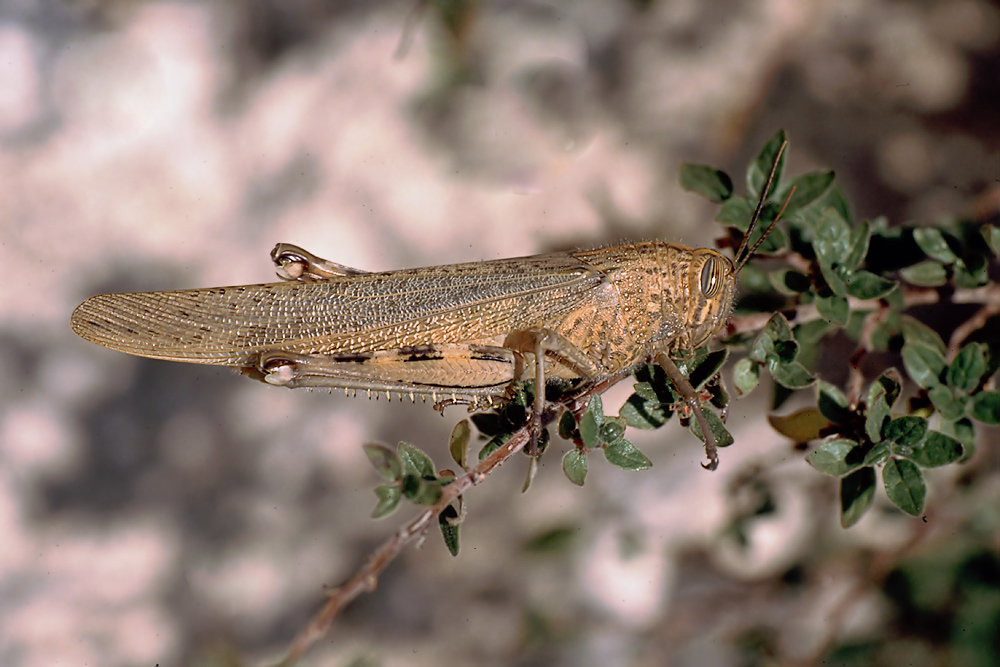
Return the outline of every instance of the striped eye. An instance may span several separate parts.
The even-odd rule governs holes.
[[[715,257],[709,256],[703,267],[700,278],[700,287],[703,294],[706,298],[713,298],[718,295],[722,288],[725,268],[723,262]]]

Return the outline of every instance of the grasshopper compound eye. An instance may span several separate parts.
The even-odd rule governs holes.
[[[709,256],[702,269],[700,279],[700,288],[702,293],[705,297],[710,299],[715,297],[719,294],[723,287],[726,270],[726,265],[720,258]]]

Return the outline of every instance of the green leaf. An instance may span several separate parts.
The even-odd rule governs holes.
[[[466,469],[468,450],[471,432],[468,420],[463,419],[455,425],[450,436],[449,443],[449,450],[453,459],[461,468]]]
[[[565,475],[572,483],[578,486],[583,486],[588,469],[587,454],[579,449],[575,448],[568,451],[564,456],[562,460],[562,467]]]
[[[581,416],[579,422],[579,429],[583,443],[587,448],[592,449],[599,446],[599,427],[595,413],[592,407],[588,407],[586,411]],[[596,395],[592,398],[598,398]]]
[[[955,262],[953,266],[953,277],[955,284],[959,287],[972,289],[980,287],[988,283],[988,263],[980,256],[968,256],[964,260],[960,259]]]
[[[890,407],[894,404],[900,393],[901,389],[901,385],[897,368],[891,367],[878,376],[870,385],[867,400],[868,404],[872,404],[879,394],[884,394],[886,403]]]
[[[461,519],[457,510],[452,505],[448,505],[438,516],[438,524],[440,529],[446,546],[453,557],[459,555],[460,545],[460,533]]]
[[[926,260],[900,270],[900,275],[906,282],[917,286],[934,287],[943,285],[947,283],[947,269],[940,263],[933,260]]]
[[[811,321],[805,322],[798,325],[793,330],[795,338],[801,345],[808,346],[816,345],[831,329],[830,324],[822,320],[817,319]]]
[[[981,345],[977,343],[969,343],[962,348],[947,370],[946,380],[949,386],[967,393],[973,391],[978,385],[986,370],[986,359]]]
[[[850,309],[848,299],[844,296],[832,294],[829,297],[817,296],[814,301],[818,312],[823,318],[829,322],[842,326],[847,325],[850,314]]]
[[[808,276],[790,268],[783,268],[770,273],[768,277],[773,287],[781,293],[787,295],[792,295],[808,291],[811,286],[811,282]]]
[[[437,502],[440,498],[442,494],[442,487],[440,483],[434,480],[419,477],[413,474],[408,474],[403,477],[402,494],[412,502],[419,505],[431,505]]]
[[[680,183],[683,189],[695,193],[712,202],[721,203],[729,199],[733,193],[733,183],[731,179],[726,173],[705,165],[689,164],[683,164],[680,170]]]
[[[991,224],[982,226],[980,231],[992,251],[996,256],[1000,257],[1000,227]]]
[[[773,378],[776,382],[789,389],[798,389],[806,387],[812,384],[815,380],[812,374],[801,364],[797,362],[783,363],[775,363],[773,362],[769,364],[769,370]]]
[[[950,264],[954,262],[958,259],[949,246],[942,231],[937,228],[918,228],[913,230],[913,236],[915,241],[928,257],[935,259],[945,264]]]
[[[930,388],[940,383],[940,378],[946,367],[946,362],[943,354],[923,344],[909,343],[902,347],[902,356],[907,373],[922,388]]]
[[[399,442],[397,449],[397,453],[402,463],[402,472],[406,474],[413,474],[419,477],[432,479],[436,477],[436,471],[433,462],[426,454],[416,447],[404,442]]]
[[[624,439],[622,439],[604,446],[604,453],[609,463],[625,470],[636,471],[644,470],[649,468],[653,465],[648,458],[630,442]]]
[[[951,437],[936,431],[930,431],[922,444],[915,448],[909,458],[917,464],[923,467],[937,467],[959,461],[963,456],[964,450],[961,442]]]
[[[928,395],[933,405],[944,419],[951,420],[959,419],[965,415],[966,407],[964,401],[958,399],[952,389],[944,385],[937,385],[928,389]]]
[[[673,413],[669,406],[659,402],[659,400],[647,400],[637,393],[633,393],[625,402],[619,412],[619,416],[630,426],[648,430],[657,429],[667,422]]]
[[[842,424],[847,424],[853,419],[853,414],[848,408],[848,401],[845,395],[835,386],[820,380],[817,385],[817,406],[822,414],[833,423]]]
[[[823,171],[821,172],[811,172],[797,177],[782,185],[776,194],[776,199],[785,200],[793,187],[795,188],[794,192],[785,209],[785,214],[789,215],[801,209],[806,208],[819,201],[827,193],[835,178],[834,171]]]
[[[709,353],[701,360],[697,364],[692,370],[688,371],[688,378],[689,382],[694,389],[699,390],[710,380],[717,375],[727,358],[729,351],[727,347],[723,349]]]
[[[866,300],[880,298],[892,291],[897,285],[896,281],[889,280],[868,271],[862,270],[857,270],[852,273],[847,281],[847,291],[850,295],[862,300]]]
[[[987,424],[996,424],[1000,423],[1000,392],[996,391],[986,391],[984,390],[973,396],[969,413],[972,418]]]
[[[915,516],[922,512],[926,495],[926,488],[922,474],[919,468],[912,462],[904,459],[890,459],[883,468],[882,473],[883,482],[889,499],[898,507],[908,514]]]
[[[483,461],[490,455],[496,451],[506,443],[511,438],[512,434],[510,433],[500,433],[489,440],[480,450],[478,456],[479,461]]]
[[[381,477],[387,481],[395,481],[401,478],[403,471],[402,464],[396,453],[390,448],[384,445],[376,443],[364,444],[363,449],[372,465]]]
[[[928,428],[927,420],[921,417],[906,415],[892,420],[884,430],[884,439],[901,446],[915,447],[926,435]]]
[[[782,144],[786,142],[787,138],[784,130],[780,130],[767,142],[758,156],[747,170],[746,183],[749,197],[755,200],[760,198],[761,192],[774,164],[775,159]],[[787,153],[783,153],[776,169],[773,187],[779,183],[785,159]]]
[[[869,410],[866,418],[865,431],[871,441],[875,443],[881,442],[886,424],[890,419],[890,410],[884,394],[878,394],[873,402],[870,403]]]
[[[760,366],[750,358],[742,358],[734,365],[733,378],[734,384],[740,397],[744,396],[752,391],[757,385],[759,381],[760,371]]]
[[[750,220],[754,211],[755,204],[744,198],[731,198],[724,203],[715,217],[715,221],[726,225],[735,227],[744,232],[748,229]]]
[[[854,226],[851,231],[851,249],[848,255],[842,263],[845,268],[851,270],[856,269],[864,260],[868,251],[871,235],[870,225],[867,221],[863,221],[859,224]]]
[[[840,270],[832,266],[821,262],[820,267],[821,273],[825,282],[833,293],[842,296],[847,296],[847,286]]]
[[[402,495],[399,487],[394,485],[379,485],[374,490],[378,498],[378,501],[372,513],[372,518],[381,518],[387,516],[396,510],[401,500]]]
[[[863,467],[842,478],[840,487],[841,509],[841,522],[843,527],[847,528],[857,523],[868,509],[872,503],[875,491],[875,470],[871,467]]]
[[[938,351],[943,358],[947,349],[942,339],[934,330],[908,315],[902,316],[902,331],[905,343],[919,343],[932,348]]]
[[[859,466],[863,457],[857,456],[858,443],[849,439],[835,439],[821,444],[806,457],[807,462],[822,473],[833,476],[840,477],[849,473]]]
[[[605,416],[604,420],[599,429],[599,437],[602,442],[606,443],[615,441],[623,437],[625,432],[626,424],[625,420],[619,417],[615,417]]]
[[[832,267],[840,263],[850,254],[851,246],[851,230],[846,221],[833,209],[827,209],[820,218],[813,243],[813,247],[820,264],[828,267]]]
[[[952,437],[960,442],[963,447],[963,452],[962,461],[968,460],[974,454],[976,446],[975,428],[971,420],[967,418],[951,421],[942,421],[940,427],[942,434],[948,436]]]
[[[702,407],[702,412],[716,441],[716,445],[721,448],[730,446],[734,443],[734,439],[727,429],[719,416],[709,409]],[[694,435],[704,442],[705,440],[701,430],[700,424],[697,420],[693,420],[691,424],[691,430]]]
[[[571,411],[567,410],[564,410],[560,417],[558,425],[558,433],[560,437],[566,440],[572,440],[575,434],[578,435],[576,422]]]
[[[768,415],[768,421],[774,430],[799,444],[820,438],[824,430],[831,426],[831,422],[816,408],[804,408],[788,415]]]

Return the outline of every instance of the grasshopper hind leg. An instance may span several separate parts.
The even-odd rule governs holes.
[[[660,353],[655,356],[655,361],[666,373],[674,387],[691,410],[704,436],[706,456],[709,462],[701,464],[703,468],[712,471],[717,470],[719,463],[717,445],[714,435],[701,409],[701,399],[688,380],[669,356],[664,353]]]

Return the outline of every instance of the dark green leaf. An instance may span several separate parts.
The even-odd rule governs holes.
[[[493,412],[485,412],[481,413],[473,414],[470,418],[473,423],[476,427],[478,431],[484,435],[493,436],[500,432],[503,427],[503,420],[501,416]]]
[[[819,220],[813,243],[813,247],[820,264],[829,267],[839,264],[850,254],[851,246],[851,230],[846,221],[833,209],[827,209]]]
[[[793,330],[795,338],[801,345],[811,346],[819,342],[831,329],[830,324],[822,320],[817,319],[797,325]]]
[[[821,413],[833,423],[842,424],[847,424],[852,420],[853,414],[848,408],[848,401],[845,395],[835,386],[825,382],[819,381],[817,387],[817,405]]]
[[[598,447],[599,443],[599,427],[595,411],[589,406],[586,411],[581,415],[579,422],[579,429],[583,443],[587,448],[592,449]],[[596,394],[593,398],[597,398]]]
[[[699,361],[693,370],[688,371],[688,379],[692,387],[699,391],[710,380],[717,375],[728,356],[728,347],[723,349],[709,353]]]
[[[762,332],[775,341],[788,340],[794,340],[791,329],[785,316],[780,313],[775,313],[768,321],[763,328]]]
[[[818,312],[824,319],[835,324],[843,326],[847,324],[850,314],[850,309],[847,297],[834,294],[828,297],[818,296],[815,299],[815,304]]]
[[[744,232],[748,229],[750,220],[754,211],[755,205],[744,198],[731,198],[724,203],[715,217],[715,221],[726,225],[733,226]]]
[[[875,445],[865,456],[861,465],[868,466],[878,466],[883,464],[888,461],[892,453],[892,449],[886,440]]]
[[[875,470],[870,467],[863,467],[841,479],[840,491],[841,503],[841,524],[846,528],[856,524],[862,517],[871,505],[875,491]]]
[[[462,468],[466,468],[468,449],[471,433],[468,420],[463,419],[455,425],[451,434],[449,442],[449,450],[454,461]]]
[[[922,467],[936,467],[949,464],[960,460],[963,455],[963,446],[959,441],[951,437],[935,431],[930,431],[922,444],[915,448],[909,458]]]
[[[937,228],[918,228],[913,230],[913,237],[916,242],[928,257],[939,261],[945,264],[951,264],[958,258],[949,246],[942,231]]]
[[[865,431],[871,441],[876,443],[881,441],[883,436],[883,432],[890,417],[890,409],[883,393],[877,395],[874,401],[870,403],[869,410],[866,418]]]
[[[831,422],[816,408],[804,408],[789,415],[768,415],[768,422],[777,432],[791,439],[797,443],[805,443],[819,438],[824,430],[831,426]]]
[[[478,457],[480,461],[484,460],[490,455],[496,451],[506,443],[510,438],[512,434],[508,433],[502,433],[490,439],[480,450]]]
[[[819,201],[828,191],[834,180],[835,176],[833,171],[824,171],[822,172],[811,172],[797,177],[782,186],[776,194],[776,199],[785,200],[793,187],[795,188],[794,192],[786,207],[786,215],[790,215],[799,210]]]
[[[918,286],[933,287],[944,285],[947,281],[947,269],[940,263],[933,260],[926,260],[900,270],[900,274],[903,279],[910,284]]]
[[[363,448],[370,462],[381,477],[387,481],[396,481],[402,476],[403,472],[402,464],[396,453],[390,448],[384,445],[376,443],[364,444]]]
[[[780,227],[776,226],[771,229],[766,238],[757,249],[756,253],[763,255],[772,255],[784,252],[788,247],[788,237]],[[759,234],[755,232],[753,236],[757,237],[766,231],[766,225],[760,228]],[[754,243],[757,241],[755,237]]]
[[[1000,256],[1000,227],[993,225],[984,225],[981,229],[981,233],[983,237],[987,242],[995,256]]]
[[[753,199],[758,199],[771,170],[781,145],[787,141],[785,131],[781,130],[767,142],[756,159],[747,170],[746,183],[749,196]],[[786,155],[784,152],[776,170],[773,187],[779,183]]]
[[[575,448],[568,451],[564,456],[562,460],[562,467],[565,475],[572,483],[583,487],[588,468],[587,456],[582,450]]]
[[[928,424],[926,419],[921,417],[906,415],[892,420],[885,429],[884,434],[884,438],[888,441],[902,446],[915,447],[926,435],[928,428]]]
[[[974,453],[976,446],[975,428],[971,420],[966,418],[951,422],[947,421],[941,421],[940,427],[942,434],[952,437],[960,442],[963,447],[963,452],[962,461],[968,460]]]
[[[760,368],[759,365],[749,358],[742,358],[734,365],[733,380],[739,396],[743,396],[749,393],[758,385]]]
[[[940,336],[932,329],[910,316],[904,315],[902,318],[902,331],[905,343],[919,343],[937,350],[943,358],[946,351],[946,346]]]
[[[909,343],[902,347],[902,356],[907,373],[918,385],[924,388],[929,388],[940,384],[940,378],[946,367],[946,362],[943,354],[923,344]]]
[[[947,370],[946,380],[949,386],[967,393],[975,389],[986,371],[986,359],[981,345],[977,343],[969,343],[962,348]]]
[[[880,298],[886,295],[896,287],[897,283],[867,271],[863,270],[856,270],[851,274],[847,284],[847,290],[850,295],[862,300],[866,300]]]
[[[683,164],[680,171],[680,183],[683,189],[693,192],[712,202],[721,203],[730,198],[733,193],[733,183],[729,176],[725,173],[708,166],[692,164]]]
[[[944,419],[949,420],[954,420],[963,417],[966,409],[964,401],[957,398],[953,390],[945,385],[937,385],[928,389],[928,395],[931,401],[934,406]]]
[[[908,514],[915,516],[922,512],[926,495],[926,488],[922,474],[919,468],[912,462],[904,459],[890,459],[883,468],[882,473],[883,482],[889,499],[898,507]]]
[[[842,296],[847,296],[847,286],[840,270],[822,262],[820,266],[822,277],[833,293]]]
[[[560,417],[558,425],[558,433],[560,437],[566,440],[572,440],[575,434],[577,434],[577,425],[571,411],[568,410],[564,410]]]
[[[460,549],[460,533],[461,519],[458,512],[452,505],[448,505],[438,516],[438,524],[442,534],[445,544],[452,556],[458,556]]]
[[[870,386],[867,401],[871,405],[879,394],[884,394],[887,405],[891,407],[899,396],[901,389],[901,385],[897,369],[893,367],[883,372]]]
[[[727,447],[733,444],[734,440],[719,416],[709,409],[702,407],[702,412],[716,441],[718,447]],[[699,422],[696,419],[691,422],[691,430],[694,435],[704,442],[705,439],[702,433]]]
[[[847,439],[835,439],[821,444],[805,458],[812,466],[822,473],[838,477],[848,474],[859,466],[862,458],[858,456],[856,461],[850,461],[851,455],[859,446],[857,442]]]
[[[604,446],[604,452],[607,459],[610,463],[625,470],[636,471],[642,470],[650,468],[652,464],[648,458],[630,442],[624,439],[621,439],[613,443],[608,444]]]
[[[442,487],[440,483],[435,480],[423,479],[411,474],[407,474],[404,478],[402,489],[403,495],[412,502],[419,505],[431,505],[437,502],[440,498],[442,494]]]
[[[973,396],[970,408],[970,416],[974,419],[987,424],[996,424],[1000,423],[1000,392],[996,391],[986,391],[984,390]]]
[[[866,221],[863,221],[859,224],[854,226],[851,231],[851,251],[842,263],[845,268],[851,270],[856,269],[864,260],[868,251],[871,234],[870,224]]]
[[[392,485],[379,485],[374,490],[378,498],[378,501],[372,513],[372,518],[381,518],[390,514],[397,508],[400,502],[402,495],[398,486]]]
[[[630,396],[620,409],[619,416],[630,426],[650,430],[660,428],[672,415],[672,411],[669,406],[661,403],[657,400],[646,400],[637,393]]]
[[[771,362],[769,366],[770,373],[776,382],[789,389],[800,389],[811,385],[815,380],[811,373],[801,364],[797,362],[783,363],[777,363]]]
[[[606,443],[615,441],[624,436],[626,423],[625,420],[619,417],[613,417],[605,416],[604,420],[599,429],[599,436],[601,441]]]
[[[774,271],[769,274],[769,279],[772,285],[782,294],[789,295],[808,291],[811,286],[811,282],[807,276],[793,269],[785,268]]]
[[[988,265],[981,256],[970,256],[962,260],[956,261],[953,266],[953,277],[955,284],[959,287],[974,289],[985,285],[988,281]]]
[[[407,474],[414,474],[420,477],[427,478],[436,478],[436,471],[433,462],[426,454],[416,447],[404,442],[399,442],[397,449],[397,453],[402,463],[402,471]]]

